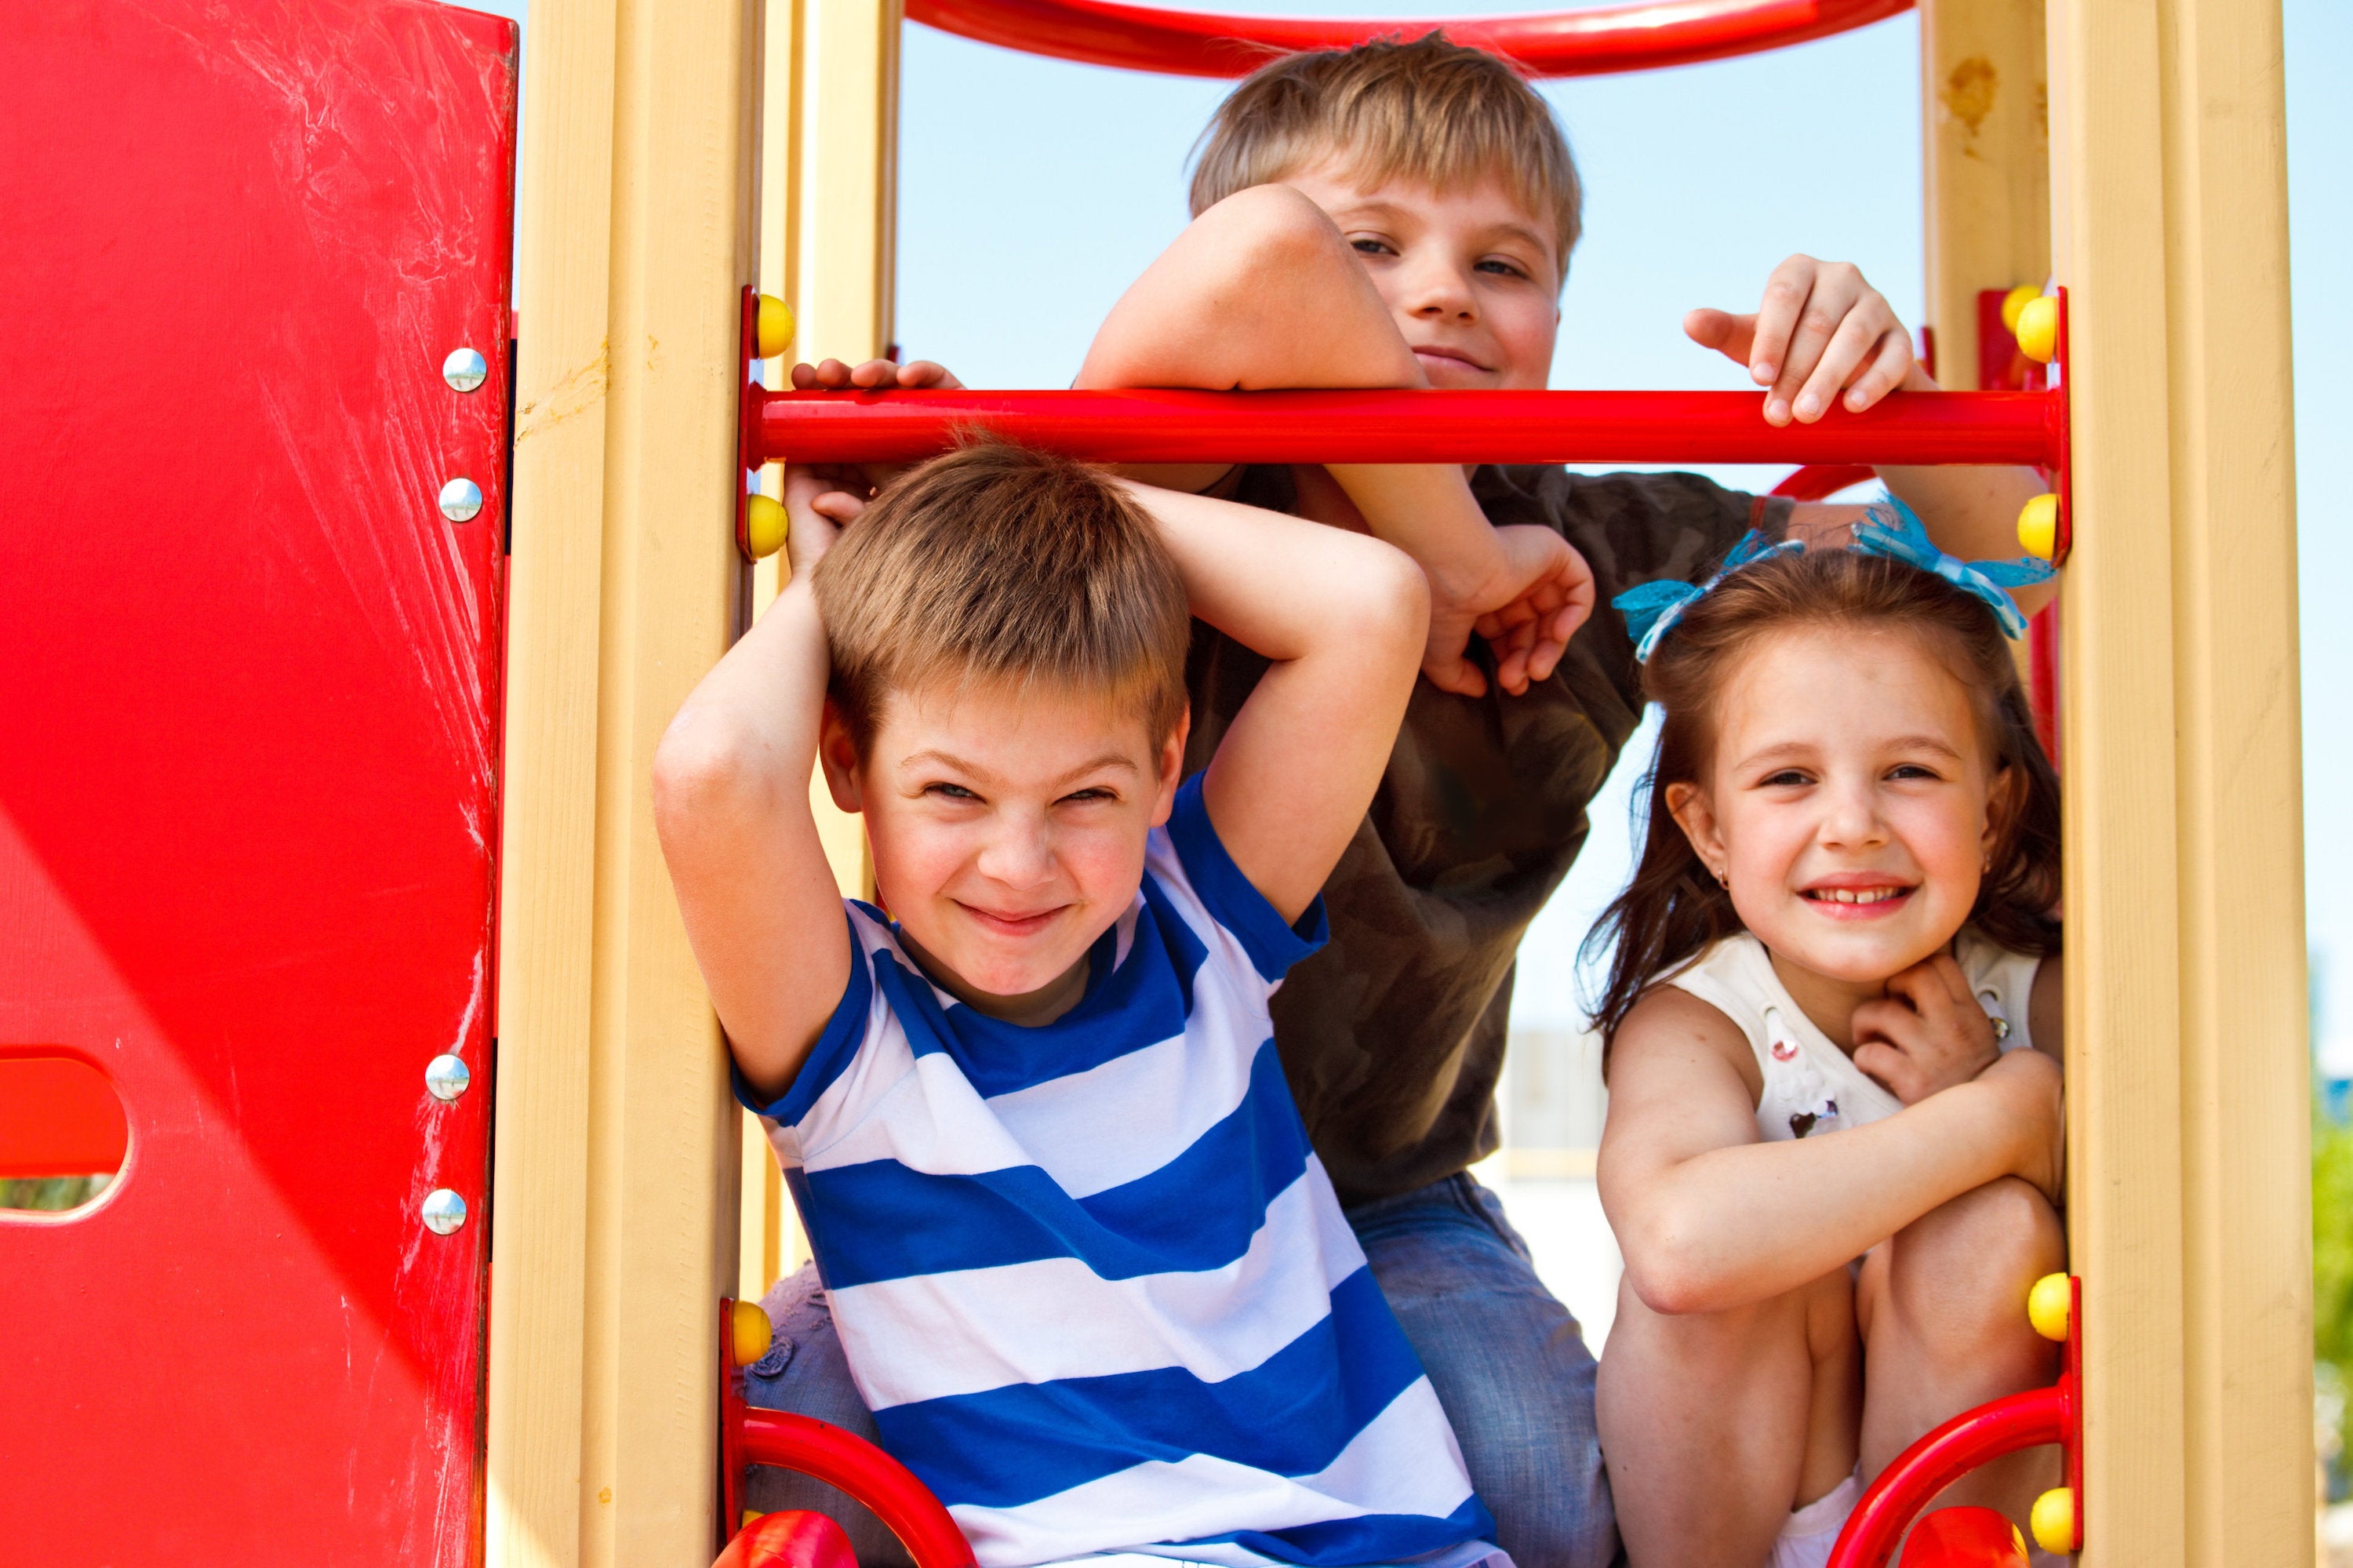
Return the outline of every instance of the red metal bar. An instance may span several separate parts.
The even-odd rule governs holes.
[[[744,1409],[739,1432],[743,1462],[776,1466],[806,1474],[838,1489],[870,1510],[906,1547],[916,1568],[973,1568],[973,1551],[947,1510],[911,1472],[876,1446],[846,1431],[802,1415],[753,1407]]]
[[[1530,16],[1494,16],[1436,19],[1263,17],[1174,11],[1100,0],[906,0],[907,17],[959,36],[1032,54],[1146,71],[1217,78],[1240,77],[1277,55],[1303,49],[1343,48],[1380,37],[1413,37],[1440,28],[1453,40],[1504,56],[1532,78],[1570,77],[1667,67],[1777,48],[1859,27],[1912,9],[1913,0],[1672,0]]]
[[[755,407],[756,440],[745,461],[872,462],[916,461],[949,448],[963,433],[978,431],[1092,461],[1140,462],[1739,462],[2053,465],[2059,461],[2061,403],[2042,393],[1896,393],[1861,415],[1835,409],[1816,424],[1773,427],[1761,418],[1759,395],[1742,392],[1383,390],[1219,393],[1178,390],[779,392],[746,387]]]
[[[2005,1397],[1960,1414],[1917,1440],[1874,1480],[1851,1515],[1828,1562],[1828,1568],[1885,1568],[1901,1543],[1905,1531],[1934,1497],[1970,1470],[2010,1453],[2063,1441],[2074,1429],[2073,1378],[2063,1377],[2057,1384]]]

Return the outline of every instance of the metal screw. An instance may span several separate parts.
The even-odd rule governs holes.
[[[421,1210],[421,1217],[427,1229],[439,1235],[450,1235],[463,1225],[467,1217],[467,1204],[459,1194],[449,1189],[436,1189],[425,1198]]]
[[[467,523],[479,514],[482,506],[482,495],[479,487],[470,479],[460,477],[449,480],[439,491],[438,506],[443,515],[454,523]]]
[[[460,1057],[452,1054],[443,1054],[432,1058],[426,1070],[425,1080],[429,1092],[438,1099],[445,1102],[455,1101],[468,1089],[470,1079],[470,1068]]]
[[[442,365],[442,375],[448,385],[459,393],[470,393],[480,387],[487,377],[488,366],[483,355],[470,347],[462,347],[451,352]]]

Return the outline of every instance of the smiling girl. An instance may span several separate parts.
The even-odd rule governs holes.
[[[1598,1390],[1600,1432],[1624,1541],[1633,1564],[1820,1564],[1865,1483],[1915,1438],[1964,1408],[2051,1380],[2053,1350],[2029,1328],[2022,1305],[2033,1279],[2062,1266],[2058,792],[2001,633],[2024,622],[2001,585],[2033,580],[2035,568],[1942,558],[1907,514],[1861,528],[1854,550],[1746,546],[1721,577],[1696,589],[1662,583],[1620,597],[1645,662],[1645,690],[1664,710],[1643,858],[1603,926],[1617,946],[1601,1009],[1610,1104],[1599,1169],[1601,1196],[1627,1265]],[[2052,1467],[2046,1449],[1988,1468],[1954,1489],[2021,1519]]]

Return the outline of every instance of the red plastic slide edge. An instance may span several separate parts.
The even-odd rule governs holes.
[[[1156,73],[1219,78],[1241,77],[1278,55],[1303,49],[1344,48],[1380,37],[1413,37],[1441,29],[1451,40],[1502,55],[1531,78],[1573,77],[1675,66],[1778,48],[1856,28],[1910,10],[1915,0],[1672,0],[1545,14],[1430,19],[1261,17],[1167,10],[1102,0],[906,0],[907,17],[958,36],[1031,54]]]

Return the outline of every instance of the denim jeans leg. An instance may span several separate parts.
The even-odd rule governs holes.
[[[1594,1408],[1596,1365],[1575,1319],[1536,1277],[1525,1243],[1505,1219],[1500,1200],[1466,1174],[1346,1211],[1377,1281],[1429,1375],[1461,1444],[1472,1481],[1497,1520],[1497,1542],[1521,1568],[1609,1568],[1618,1552],[1617,1529],[1599,1445]]]
[[[812,1263],[778,1281],[761,1302],[775,1330],[769,1352],[745,1371],[745,1396],[751,1405],[790,1412],[830,1423],[871,1442],[880,1442],[877,1426],[849,1373],[826,1296]],[[902,1544],[869,1510],[832,1487],[799,1474],[766,1467],[747,1468],[744,1495],[746,1508],[762,1513],[796,1509],[827,1513],[848,1531],[860,1568],[909,1568],[910,1561]]]

